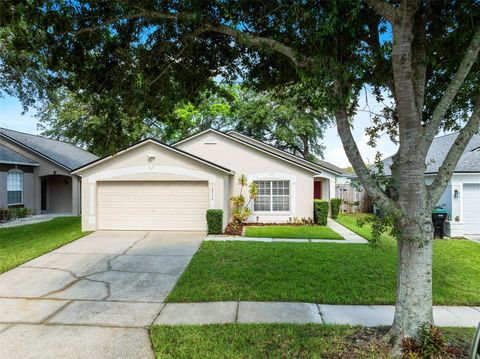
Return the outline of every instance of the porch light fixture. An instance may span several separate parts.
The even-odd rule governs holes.
[[[454,198],[459,198],[459,191],[460,190],[456,189],[454,191]]]

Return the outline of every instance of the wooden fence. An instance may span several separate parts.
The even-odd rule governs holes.
[[[373,210],[373,204],[363,187],[359,186],[354,186],[349,183],[345,184],[336,184],[335,191],[335,197],[342,199],[342,203],[340,211],[344,213],[371,213]]]

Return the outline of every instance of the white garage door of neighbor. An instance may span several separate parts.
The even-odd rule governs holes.
[[[208,207],[208,182],[166,181],[137,182],[133,181],[119,182],[98,182],[98,188],[97,205],[99,221],[98,229],[109,230],[206,230],[206,211]]]
[[[464,234],[480,234],[480,184],[463,184],[463,212]]]

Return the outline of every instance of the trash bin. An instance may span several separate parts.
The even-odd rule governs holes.
[[[435,207],[435,208],[432,213],[432,220],[434,228],[434,238],[438,238],[443,239],[445,231],[445,222],[448,216],[448,214],[447,210],[441,207]]]

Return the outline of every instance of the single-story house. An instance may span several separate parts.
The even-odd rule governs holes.
[[[476,134],[472,138],[461,157],[457,165],[450,181],[438,204],[447,210],[449,219],[446,226],[446,235],[453,237],[460,237],[472,235],[480,235],[480,134]],[[426,164],[425,179],[427,184],[431,184],[451,147],[455,142],[458,132],[434,138],[426,158]],[[384,160],[384,170],[386,175],[391,175],[390,166],[392,162],[392,158],[390,157]]]
[[[0,128],[0,208],[15,207],[23,207],[31,209],[34,214],[49,213],[70,213],[74,215],[80,215],[80,177],[71,173],[73,169],[97,159],[98,157],[71,144],[42,137],[3,128]]]
[[[82,177],[82,230],[206,230],[206,209],[222,209],[224,213],[223,226],[230,220],[230,198],[240,192],[238,177],[245,174],[250,182],[255,182],[258,187],[258,198],[251,204],[252,214],[247,221],[256,222],[287,222],[295,217],[313,217],[313,200],[317,198],[328,200],[335,195],[336,178],[345,176],[343,170],[325,161],[311,162],[234,131],[225,133],[209,129],[182,140],[170,146],[151,139],[146,139],[110,156],[93,161],[76,169],[73,173]]]

